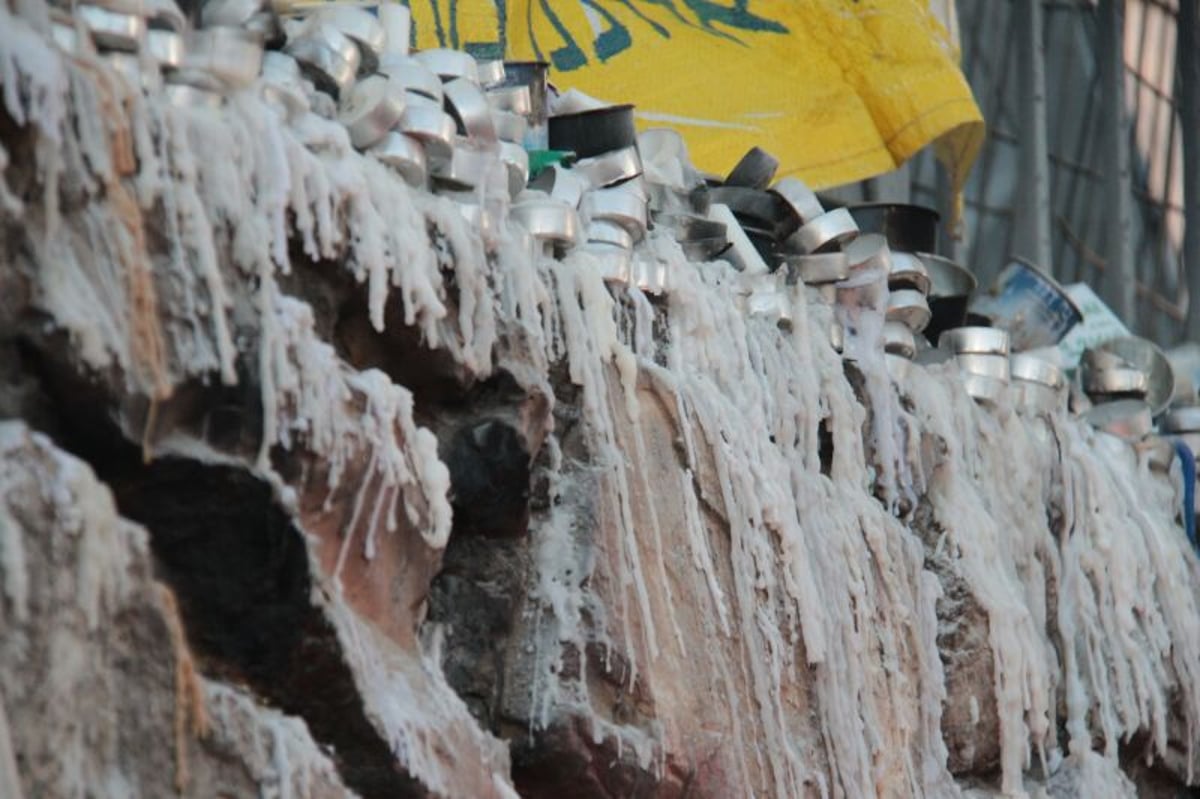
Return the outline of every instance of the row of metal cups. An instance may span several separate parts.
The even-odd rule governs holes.
[[[998,403],[1007,392],[1016,406],[1040,414],[1048,414],[1065,407],[1064,374],[1056,364],[1033,353],[1010,353],[1010,338],[1008,332],[999,328],[968,326],[945,331],[939,338],[938,350],[952,358],[960,369],[966,391],[976,401],[989,405]]]
[[[512,204],[510,213],[543,252],[559,255],[577,246],[595,258],[606,280],[634,283],[655,294],[666,289],[667,275],[654,259],[633,259],[634,246],[648,233],[652,188],[645,182],[630,106],[605,106],[549,116],[545,72],[497,62],[479,62],[466,53],[445,49],[408,54],[407,20],[396,22],[347,4],[326,4],[282,21],[257,0],[212,0],[201,9],[202,30],[189,32],[182,16],[159,11],[193,47],[193,57],[160,62],[185,90],[174,94],[172,101],[216,106],[224,93],[260,81],[263,95],[294,123],[312,113],[340,120],[352,145],[392,167],[410,184],[429,187],[458,199],[466,215],[488,228],[487,209],[470,195],[501,165]],[[707,259],[720,255],[744,274],[739,300],[749,313],[790,322],[790,292],[802,282],[810,302],[829,310],[830,343],[841,350],[842,326],[832,317],[838,289],[854,272],[883,271],[888,289],[884,340],[890,358],[912,359],[917,339],[934,318],[929,300],[969,293],[970,274],[940,257],[896,248],[934,249],[934,242],[903,238],[895,223],[897,206],[826,209],[814,193],[797,178],[773,179],[778,162],[756,147],[721,181],[710,179],[704,192],[682,209],[659,202],[654,223],[671,227],[690,256]],[[527,135],[531,127],[545,127],[550,145],[571,148],[585,156],[570,166],[556,163],[528,188]],[[870,224],[880,232],[861,236],[856,218],[869,219],[882,208],[887,212]],[[131,50],[137,39],[96,38]],[[950,276],[947,291],[938,296],[938,274]],[[283,49],[263,51],[268,42]]]
[[[1084,352],[1080,364],[1078,390],[1073,398],[1073,405],[1094,426],[1133,441],[1142,439],[1154,430],[1154,420],[1165,412],[1174,399],[1175,381],[1173,370],[1165,354],[1153,343],[1139,337],[1127,336],[1105,342]]]
[[[182,104],[212,104],[220,100],[221,93],[250,86],[258,76],[266,40],[277,30],[277,18],[269,11],[256,10],[247,17],[245,26],[224,25],[219,17],[204,28],[196,31],[173,0],[95,0],[76,6],[73,13],[58,7],[51,12],[51,33],[54,43],[68,55],[81,55],[95,50],[133,90],[162,91],[170,102]]]
[[[149,20],[169,19],[177,42],[157,65],[168,80],[168,100],[183,105],[219,107],[226,93],[260,82],[262,94],[287,120],[299,123],[309,114],[338,119],[345,128],[351,145],[388,165],[412,185],[425,186],[459,200],[465,214],[486,230],[497,224],[476,192],[500,164],[513,205],[510,212],[542,250],[560,255],[579,244],[596,259],[606,279],[635,283],[655,293],[666,289],[666,276],[660,264],[633,266],[633,249],[649,229],[649,187],[640,178],[642,171],[630,106],[606,106],[548,116],[545,65],[509,64],[477,61],[465,52],[439,49],[409,54],[406,10],[386,4],[376,13],[342,2],[299,9],[282,20],[260,0],[210,0],[200,10],[201,30],[192,30],[170,0],[164,0]],[[694,208],[711,227],[702,242],[688,235],[697,228],[695,215],[662,213],[656,222],[670,226],[693,258],[723,256],[749,277],[743,295],[752,311],[786,318],[790,306],[783,296],[800,280],[810,287],[809,296],[831,306],[832,286],[872,259],[842,251],[858,235],[858,226],[846,208],[826,211],[814,193],[794,177],[772,182],[777,161],[755,148]],[[543,141],[585,156],[571,166],[555,165],[527,192],[529,166],[526,146]],[[928,311],[910,289],[897,289],[889,314],[906,316],[918,332]],[[98,35],[119,57],[146,50],[148,40],[135,34],[124,38]],[[128,73],[142,73],[144,64],[136,56],[120,61]],[[839,348],[840,325],[830,324],[831,338]],[[897,255],[896,262],[920,263],[910,256]],[[541,138],[528,139],[530,128],[542,130]],[[149,90],[153,83],[143,75],[136,80]]]
[[[661,265],[651,258],[634,259],[635,248],[650,231],[649,195],[631,106],[594,104],[585,109],[561,108],[549,117],[548,140],[551,154],[572,154],[542,171],[513,207],[513,216],[537,237],[543,229],[550,238],[543,238],[543,247],[560,251],[576,247],[591,258],[590,265],[608,282],[623,285],[632,282],[650,294],[661,294],[667,287]]]
[[[343,4],[324,5],[287,25],[288,37],[284,52],[272,55],[270,69],[264,70],[264,82],[272,95],[286,98],[282,110],[293,120],[310,110],[287,99],[295,99],[301,75],[327,96],[338,101],[337,119],[344,125],[354,148],[370,153],[397,171],[411,186],[428,186],[443,193],[472,192],[490,182],[499,183],[512,198],[524,189],[529,175],[529,158],[524,143],[531,125],[536,126],[545,109],[534,100],[545,96],[545,70],[529,64],[507,64],[499,60],[478,61],[466,52],[437,48],[409,54],[407,40],[393,45],[381,20],[363,9]]]
[[[975,283],[969,272],[936,254],[936,212],[916,206],[876,203],[828,210],[804,183],[794,178],[775,179],[778,161],[754,147],[723,180],[710,177],[663,192],[662,183],[645,181],[631,105],[570,108],[551,116],[545,64],[480,61],[461,51],[438,49],[409,54],[409,12],[399,4],[383,4],[373,13],[357,5],[336,2],[285,11],[282,16],[262,0],[208,0],[190,21],[171,0],[95,0],[77,6],[75,18],[57,8],[51,16],[53,40],[72,55],[95,48],[134,88],[160,92],[178,106],[219,106],[227,93],[255,85],[288,122],[301,122],[309,113],[340,121],[351,145],[390,166],[407,182],[451,196],[484,232],[498,223],[482,200],[493,181],[513,200],[509,213],[541,251],[559,256],[575,246],[590,254],[606,279],[661,294],[669,278],[658,260],[633,256],[652,224],[669,228],[692,260],[728,259],[744,276],[738,298],[749,313],[790,322],[791,294],[801,282],[811,304],[829,310],[830,341],[841,350],[843,329],[831,313],[852,275],[881,269],[888,285],[884,346],[891,363],[912,358],[923,348],[921,333],[936,345],[945,327],[961,324]],[[1011,382],[1022,404],[1041,409],[1059,407],[1063,383],[1061,369],[1032,355],[1008,353],[1007,333],[1001,329],[961,328],[947,339],[973,397],[993,402]],[[1097,425],[1143,431],[1166,404],[1154,389],[1164,381],[1153,366],[1098,349],[1085,360],[1081,386],[1093,408],[1085,410]],[[1003,324],[1032,317],[1017,300],[1035,296],[1055,300],[1037,316],[1047,324],[1014,332],[1019,348],[1062,335],[1079,316],[1060,288],[1031,266],[1017,263],[1006,269],[1000,291],[980,300]],[[570,149],[580,160],[554,165],[529,187],[529,148]],[[652,131],[640,139],[656,152],[682,153],[682,140],[671,131]]]
[[[634,280],[647,291],[660,292],[666,282],[651,268],[636,268],[632,257],[635,245],[644,238],[649,227],[648,199],[630,106],[598,108],[598,116],[617,119],[617,124],[597,124],[608,147],[570,136],[576,114],[564,114],[551,119],[546,63],[478,61],[465,52],[438,48],[405,55],[383,52],[375,63],[376,74],[337,89],[343,99],[340,117],[350,131],[352,142],[394,167],[414,186],[423,183],[420,156],[424,150],[432,189],[457,201],[467,218],[479,224],[485,235],[499,227],[501,214],[519,223],[534,251],[557,258],[578,247],[591,253],[606,279],[622,282]],[[328,27],[309,23],[287,47],[310,75],[328,59]],[[570,147],[530,185],[530,151],[546,154],[548,145]],[[487,196],[497,163],[502,169],[511,207],[489,203]],[[335,76],[327,69],[324,84]]]

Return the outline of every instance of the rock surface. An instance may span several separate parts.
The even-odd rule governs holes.
[[[0,561],[3,565],[3,635],[0,640],[0,794],[8,798],[66,796],[142,796],[239,797],[248,796],[355,797],[301,720],[263,707],[240,688],[207,680],[196,672],[172,589],[155,579],[146,530],[118,516],[112,495],[88,467],[18,421],[0,422]]]
[[[975,406],[948,367],[915,368],[905,381],[888,380],[869,310],[849,319],[848,365],[827,344],[828,310],[793,296],[791,328],[741,312],[727,266],[690,264],[672,239],[653,234],[638,252],[672,275],[665,297],[602,283],[586,254],[535,259],[510,226],[483,238],[451,200],[410,189],[380,164],[351,150],[340,127],[314,117],[289,127],[250,90],[218,110],[178,108],[123,85],[94,54],[65,58],[42,36],[44,7],[28,0],[20,17],[0,7],[0,400],[0,625],[0,796],[394,797],[1073,796],[1182,795],[1195,781],[1200,711],[1200,567],[1178,524],[1173,484],[1133,449],[1066,418]]]

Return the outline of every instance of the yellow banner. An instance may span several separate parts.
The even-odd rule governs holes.
[[[983,119],[958,64],[957,44],[926,0],[451,0],[410,0],[416,46],[464,48],[480,57],[549,60],[554,82],[606,100],[636,103],[642,127],[671,126],[683,132],[698,167],[723,175],[751,145],[759,145],[781,159],[781,174],[795,174],[818,188],[854,181],[889,171],[936,139],[939,153],[960,187],[983,139]]]

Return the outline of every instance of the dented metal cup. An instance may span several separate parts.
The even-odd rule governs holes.
[[[913,254],[892,249],[890,253],[890,263],[888,275],[889,286],[893,289],[911,289],[919,292],[923,295],[928,295],[931,285],[929,275],[924,263],[920,258]]]
[[[849,265],[852,272],[859,272],[876,271],[886,275],[891,272],[892,254],[885,238],[879,234],[861,234],[843,248]]]
[[[989,406],[998,404],[1008,390],[1008,385],[1006,381],[980,374],[962,371],[959,375],[967,394],[978,403]]]
[[[899,322],[884,322],[882,334],[883,344],[885,353],[899,356],[908,359],[912,359],[917,351],[913,331],[906,325]]]
[[[618,223],[600,219],[589,221],[586,228],[585,239],[590,243],[619,247],[625,250],[632,250],[635,242],[627,229]]]
[[[1063,408],[1065,399],[1063,389],[1065,381],[1062,371],[1056,364],[1028,353],[1016,353],[1009,358],[1011,381],[1014,399],[1018,409],[1035,414],[1051,414]]]
[[[549,168],[542,171],[531,183],[531,187],[544,192],[554,199],[574,208],[579,207],[584,193],[590,189],[590,184],[585,177],[559,164],[554,164]]]
[[[262,43],[238,28],[228,27],[214,27],[189,32],[186,42],[186,52],[180,68],[204,71],[219,79],[225,86],[234,89],[244,88],[253,84],[260,74],[264,53]]]
[[[499,140],[516,144],[523,144],[528,128],[528,122],[525,116],[505,111],[493,111],[492,117],[496,135]]]
[[[1064,384],[1064,377],[1061,368],[1047,360],[1028,353],[1017,353],[1010,356],[1010,368],[1012,379],[1022,381],[1036,383],[1056,390],[1061,388]]]
[[[147,55],[162,68],[173,69],[183,65],[185,52],[185,43],[183,35],[174,31],[162,29],[152,29],[147,31],[145,45]]]
[[[385,46],[387,37],[386,32],[378,17],[364,8],[345,3],[331,3],[317,7],[310,19],[310,25],[322,25],[331,27],[350,39],[357,47],[359,51],[361,68],[366,71],[373,71]]]
[[[514,85],[512,86],[504,86],[488,89],[486,97],[491,107],[496,110],[526,116],[532,112],[532,102],[529,85]]]
[[[483,61],[477,61],[477,73],[480,85],[486,88],[496,87],[505,81],[507,74],[504,61],[500,59],[494,59]]]
[[[849,212],[844,208],[838,208],[821,215],[799,228],[789,241],[794,243],[802,253],[818,253],[845,246],[855,239],[859,234],[859,230]]]
[[[444,111],[441,103],[410,92],[406,95],[406,104],[399,123],[399,130],[421,141],[431,161],[449,159],[453,153],[456,139],[456,124],[452,117]]]
[[[459,138],[455,142],[448,157],[434,160],[430,166],[431,175],[440,186],[455,191],[465,190],[479,186],[486,176],[489,166],[496,161],[498,155],[488,150],[479,148],[467,139]]]
[[[930,320],[930,311],[924,294],[916,290],[910,289],[900,289],[889,292],[888,303],[886,311],[886,320],[891,321],[897,321],[904,324],[915,333],[921,333]]]
[[[439,103],[443,103],[443,85],[440,78],[419,61],[408,56],[385,52],[381,57],[377,69],[379,73],[385,75],[404,88],[406,92],[420,94]]]
[[[958,354],[987,354],[1008,356],[1010,339],[1007,331],[997,328],[969,326],[952,329],[943,333],[939,342],[939,347]]]
[[[1176,385],[1174,370],[1165,353],[1154,343],[1136,336],[1124,336],[1104,342],[1095,348],[1096,352],[1109,354],[1120,358],[1127,364],[1144,373],[1147,378],[1146,400],[1150,405],[1154,415],[1160,414],[1169,407],[1175,395]]]
[[[98,49],[134,53],[138,51],[146,31],[146,22],[144,18],[136,14],[116,12],[97,5],[79,5],[76,12],[91,35]]]
[[[461,51],[444,48],[435,48],[414,53],[413,57],[445,81],[451,81],[457,79],[463,79],[477,86],[480,82],[477,61],[469,54]]]
[[[1010,378],[1010,363],[1008,355],[992,354],[957,353],[954,360],[961,370],[1007,383]]]
[[[802,225],[808,224],[824,214],[825,210],[814,192],[802,181],[793,177],[786,177],[779,180],[769,190],[782,198],[793,210]]]
[[[1200,407],[1194,406],[1189,406],[1173,409],[1165,414],[1162,419],[1160,425],[1162,432],[1175,434],[1200,433]]]
[[[353,84],[361,63],[361,53],[355,42],[331,25],[319,24],[307,28],[296,38],[290,40],[284,50],[296,60],[318,89],[328,92],[336,98]]]
[[[486,97],[477,84],[464,78],[458,78],[446,82],[443,87],[446,108],[458,124],[459,133],[480,144],[487,145],[495,144],[497,140],[491,109]]]
[[[521,225],[537,240],[565,247],[573,247],[581,241],[582,235],[581,223],[577,211],[563,203],[548,199],[530,199],[513,204],[511,211],[511,218]]]
[[[591,220],[602,220],[612,222],[622,226],[637,242],[644,238],[648,224],[648,209],[646,199],[639,193],[622,185],[609,188],[593,189],[583,195],[580,208],[585,217]]]
[[[411,186],[423,186],[426,182],[428,174],[428,167],[425,150],[420,142],[406,134],[391,130],[382,139],[371,146],[368,151],[373,156],[396,171]]]
[[[514,198],[527,187],[529,172],[529,165],[528,154],[521,145],[508,142],[500,142],[498,152],[500,160],[505,165],[508,181],[508,189],[510,196]]]
[[[632,266],[632,256],[629,250],[620,246],[590,241],[581,246],[581,250],[589,255],[595,262],[601,278],[606,282],[621,285],[626,285],[630,282]]]
[[[820,285],[837,283],[849,277],[850,271],[849,259],[844,251],[802,255],[786,254],[781,257],[781,264],[792,282],[801,281],[807,285]]]
[[[505,77],[499,86],[525,86],[529,88],[530,106],[525,133],[521,141],[528,150],[543,150],[549,148],[548,117],[548,63],[539,61],[505,61]],[[498,131],[498,135],[505,136]]]
[[[640,157],[636,147],[629,147],[592,158],[580,159],[571,169],[587,178],[593,187],[602,188],[618,184],[642,174],[643,169]]]
[[[366,148],[382,140],[400,122],[406,106],[405,93],[402,87],[383,75],[374,75],[357,82],[344,96],[340,105],[338,119],[347,129],[353,146],[358,149]]]

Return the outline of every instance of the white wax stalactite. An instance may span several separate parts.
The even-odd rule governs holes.
[[[786,638],[759,642],[794,673],[790,643],[794,646],[797,625],[807,660],[817,668],[822,729],[832,761],[834,785],[808,773],[804,777],[825,794],[870,795],[884,773],[910,783],[916,793],[949,783],[944,767],[944,749],[938,754],[942,675],[934,643],[933,604],[937,594],[922,576],[920,544],[862,490],[869,482],[860,433],[862,412],[841,373],[840,360],[829,346],[823,319],[793,308],[794,335],[788,336],[760,319],[741,324],[723,293],[697,282],[672,294],[671,312],[683,322],[671,335],[679,390],[699,407],[717,403],[699,422],[710,443],[723,442],[714,450],[726,489],[725,503],[731,527],[742,517],[753,521],[742,537],[758,551],[734,570],[751,570],[735,592],[735,603],[744,608],[757,606],[755,592],[783,590],[768,605]],[[771,754],[778,792],[796,792],[783,775],[803,772],[780,727]],[[911,745],[892,762],[871,763],[869,752],[881,746],[878,730],[889,727],[903,730]],[[818,425],[825,420],[835,440],[834,481],[820,474]],[[898,666],[901,650],[917,654],[918,685],[908,686]],[[784,692],[777,673],[759,672],[759,696],[770,699]],[[896,664],[871,666],[865,654],[881,644]],[[888,695],[930,695],[916,707],[888,702]],[[871,622],[837,614],[855,606],[878,617]],[[863,563],[879,563],[878,575],[860,574]],[[714,387],[701,378],[707,373],[722,378]],[[902,608],[922,608],[916,615]],[[741,630],[754,629],[743,620]]]
[[[588,693],[585,681],[588,631],[584,622],[585,611],[591,611],[583,586],[592,569],[586,545],[581,541],[578,520],[587,510],[578,504],[581,497],[571,495],[577,485],[556,475],[548,488],[552,508],[547,519],[532,532],[532,546],[536,554],[535,625],[534,661],[539,666],[530,684],[530,728],[549,725],[552,712],[566,706],[587,707]],[[569,683],[560,678],[565,652],[568,648],[580,659],[580,679]],[[562,467],[561,454],[553,437],[549,442],[552,465]]]
[[[281,799],[352,799],[356,795],[342,787],[342,781],[334,763],[316,744],[303,721],[258,704],[250,695],[232,686],[205,681],[202,685],[212,744],[235,753],[259,788],[260,796]]]
[[[605,371],[619,363],[629,363],[630,352],[618,341],[614,304],[596,271],[586,271],[587,260],[581,264],[568,260],[556,274],[558,294],[558,319],[565,345],[571,380],[582,388],[581,401],[584,421],[587,426],[592,454],[602,471],[599,487],[610,499],[608,506],[615,512],[620,550],[616,555],[623,641],[627,652],[636,650],[629,614],[635,605],[641,617],[645,648],[653,659],[659,647],[656,627],[650,605],[633,523],[632,498],[626,457],[618,445],[614,421],[614,399]],[[630,683],[637,679],[637,665],[634,659]],[[624,388],[627,399],[634,389],[626,383]],[[623,401],[620,407],[627,411],[630,405]]]
[[[1192,769],[1196,758],[1194,734],[1200,726],[1200,629],[1195,621],[1200,605],[1196,589],[1198,571],[1196,560],[1174,520],[1174,502],[1169,487],[1136,462],[1132,452],[1116,440],[1074,424],[1059,427],[1059,439],[1071,466],[1066,484],[1072,496],[1064,526],[1070,534],[1061,543],[1063,581],[1058,614],[1059,626],[1075,642],[1064,662],[1071,754],[1089,750],[1089,734],[1098,725],[1108,758],[1116,756],[1118,742],[1136,730],[1149,730],[1157,753],[1166,756],[1168,715],[1179,713],[1188,727],[1187,762]],[[1088,711],[1099,721],[1089,730]]]
[[[872,412],[872,428],[871,444],[875,454],[873,466],[879,470],[877,476],[890,510],[897,511],[901,497],[912,504],[916,499],[909,460],[904,457],[907,436],[903,417],[887,366],[883,348],[883,329],[889,293],[886,273],[873,267],[858,272],[839,284],[839,302],[837,316],[845,331],[844,353],[861,371]]]
[[[63,58],[46,37],[38,33],[27,19],[14,15],[7,5],[0,9],[0,93],[7,113],[17,124],[34,126],[40,134],[36,146],[37,154],[43,168],[46,188],[43,205],[49,233],[55,229],[58,219],[58,176],[65,166],[60,152],[68,119],[67,90],[71,79]],[[6,188],[0,188],[0,207],[7,212],[19,212],[17,200]],[[41,25],[44,29],[47,17],[42,16]]]
[[[20,524],[11,514],[6,504],[0,504],[0,577],[2,577],[3,594],[7,600],[7,607],[1,608],[6,616],[11,616],[10,623],[20,624],[28,619],[28,605],[30,588],[26,553]]]
[[[675,393],[688,462],[681,474],[692,562],[710,607],[714,633],[738,631],[750,672],[755,717],[747,718],[728,679],[744,666],[710,650],[706,656],[712,673],[726,684],[730,723],[741,731],[748,722],[764,745],[754,763],[736,759],[748,779],[750,768],[768,775],[770,793],[798,796],[808,785],[827,795],[871,795],[877,786],[896,778],[931,796],[953,792],[939,730],[943,680],[936,648],[936,579],[922,570],[922,545],[863,490],[870,482],[859,431],[863,415],[823,334],[815,336],[803,307],[793,309],[802,329],[789,336],[764,320],[745,320],[730,301],[734,275],[713,264],[703,279],[675,247],[666,371],[644,359],[638,366]],[[615,516],[615,617],[622,620],[611,642],[632,659],[630,680],[637,679],[639,652],[650,668],[664,645],[657,627],[664,622],[674,629],[673,609],[656,611],[645,588],[648,568],[667,580],[653,514],[647,514],[636,534],[651,541],[644,549],[631,534],[635,495],[654,495],[635,466],[646,457],[639,431],[623,435],[613,394],[627,393],[633,383],[614,361],[628,353],[649,354],[638,333],[649,319],[632,289],[636,323],[613,328],[616,306],[577,289],[577,263],[567,262],[554,277],[560,288],[555,328],[561,331],[573,380],[584,388],[582,403],[590,447],[601,466],[602,503]],[[578,608],[594,606],[579,583],[560,579],[565,564],[579,564],[578,546],[570,534],[570,505],[539,530],[543,587],[539,595],[561,632],[554,638],[581,649]],[[805,664],[796,660],[800,643],[818,672],[822,736],[834,770],[832,780],[810,769],[781,703],[788,683]],[[734,537],[733,585],[727,590],[718,583],[691,475],[699,463],[698,446],[712,450],[720,496],[709,499],[722,507]],[[535,705],[546,715],[552,702],[578,703],[578,691],[565,696],[553,677],[559,655],[548,652],[548,674],[535,688]],[[818,423],[830,420],[836,441],[838,483],[819,474]],[[870,753],[885,748],[879,728],[900,729],[898,753],[876,761]],[[919,653],[912,678],[899,667],[903,652]],[[894,664],[873,664],[870,655],[881,644]],[[630,613],[636,615],[645,640],[629,635]],[[861,563],[880,563],[877,573],[861,574]],[[625,347],[613,347],[621,331],[630,336]],[[654,563],[642,563],[638,552],[652,552]],[[622,386],[597,391],[615,376]]]
[[[433,654],[402,652],[363,621],[338,598],[325,605],[345,654],[353,669],[367,712],[380,726],[397,761],[435,796],[467,795],[484,799],[515,799],[516,795],[508,778],[510,766],[507,746],[473,723],[467,706],[448,684]],[[460,760],[473,766],[462,770]]]
[[[0,697],[0,794],[11,799],[23,799],[24,795],[20,782],[16,756],[12,742],[13,737],[3,699]]]
[[[341,361],[331,347],[315,336],[311,307],[293,298],[281,295],[271,298],[270,325],[264,324],[264,374],[270,376],[270,405],[264,407],[264,451],[260,466],[269,470],[268,449],[276,444],[286,449],[302,444],[328,464],[330,497],[351,468],[365,459],[366,468],[358,479],[353,518],[347,530],[342,562],[359,528],[367,529],[361,545],[371,554],[379,525],[392,529],[399,496],[410,522],[433,548],[444,548],[450,532],[449,472],[437,457],[434,436],[413,421],[412,394],[376,370],[357,372]],[[362,406],[360,414],[351,410],[356,403]]]
[[[22,537],[28,534],[8,509],[8,492],[28,490],[30,484],[37,485],[46,503],[53,509],[56,534],[75,541],[78,548],[78,565],[71,592],[90,630],[97,629],[104,609],[116,607],[131,590],[128,574],[133,557],[146,552],[147,544],[144,531],[118,518],[111,493],[94,476],[86,464],[61,452],[43,434],[31,432],[22,421],[0,421],[0,542],[3,546],[4,593],[11,603],[15,622],[26,616],[29,588]],[[18,453],[30,449],[37,452],[38,458],[15,458]],[[31,480],[31,474],[38,476],[36,483]]]
[[[999,491],[1000,483],[1011,480],[1006,439],[996,416],[977,407],[956,382],[953,364],[929,370],[947,378],[910,381],[921,427],[945,443],[947,453],[930,478],[929,495],[946,537],[938,544],[987,613],[995,677],[995,691],[1000,721],[1004,791],[1020,792],[1022,771],[1031,765],[1030,746],[1043,753],[1048,746],[1054,674],[1052,648],[1037,620],[1046,617],[1045,607],[1031,609],[1021,575],[1038,551],[1053,551],[1053,539],[1044,512],[1040,518],[1015,502],[1006,505]]]
[[[412,422],[411,396],[385,379],[355,378],[326,345],[317,346],[309,308],[281,294],[275,274],[290,271],[288,239],[294,232],[314,257],[348,256],[351,270],[367,284],[372,322],[382,327],[384,302],[393,286],[402,290],[405,323],[418,325],[431,343],[451,347],[472,372],[488,374],[495,337],[494,305],[478,240],[465,234],[462,217],[425,204],[376,161],[333,146],[314,154],[297,142],[304,132],[290,130],[254,93],[238,93],[223,110],[171,107],[139,95],[130,99],[131,115],[113,118],[114,82],[99,61],[86,76],[19,20],[3,35],[7,68],[16,70],[6,89],[24,79],[36,92],[6,98],[20,108],[13,118],[55,121],[54,108],[72,108],[80,124],[61,139],[70,176],[97,189],[123,185],[109,131],[94,120],[114,119],[128,131],[140,166],[135,178],[142,209],[90,201],[82,211],[86,241],[48,235],[38,271],[38,300],[72,335],[85,362],[96,369],[120,366],[134,389],[159,398],[189,377],[217,373],[225,383],[236,382],[234,315],[253,313],[260,324],[258,376],[263,388],[265,438],[260,466],[268,469],[271,446],[293,447],[298,439],[331,462],[331,482],[342,476],[352,445],[373,449],[369,478],[359,491],[359,505],[371,497],[360,521],[370,524],[361,544],[370,550],[380,523],[391,529],[399,498],[431,547],[442,548],[449,533],[448,472],[436,457],[436,441]],[[453,241],[461,303],[456,330],[444,330],[441,273],[426,232],[433,222]],[[167,246],[167,268],[151,272],[142,228],[154,207],[160,207]],[[344,405],[356,396],[365,397],[367,431]],[[257,283],[253,297],[233,296],[231,285]],[[136,283],[135,272],[152,282]],[[172,313],[158,315],[164,302]]]
[[[6,673],[18,680],[17,686],[5,685],[7,707],[28,714],[35,706],[39,717],[36,734],[10,726],[0,714],[0,796],[20,797],[12,788],[19,771],[40,795],[85,796],[90,792],[118,796],[129,795],[117,743],[119,733],[109,652],[99,653],[90,648],[121,613],[125,613],[144,591],[150,565],[146,531],[118,517],[112,496],[87,465],[57,448],[45,435],[31,431],[23,421],[0,421],[0,544],[4,549],[4,566],[0,568],[1,646]],[[31,698],[19,682],[39,663],[46,664],[34,677],[44,692]],[[52,764],[30,781],[29,759]],[[102,712],[78,714],[76,708],[89,702]],[[23,556],[15,555],[14,540],[19,540]],[[24,756],[14,767],[13,754]]]
[[[1076,421],[1058,417],[1049,430],[1041,420],[1021,418],[1003,406],[991,412],[978,408],[948,380],[910,381],[923,429],[938,436],[949,447],[930,480],[930,497],[945,535],[940,547],[987,613],[996,675],[995,690],[1002,729],[1003,789],[1019,794],[1022,771],[1037,762],[1054,762],[1056,694],[1064,693],[1071,757],[1089,756],[1095,733],[1104,741],[1104,757],[1115,761],[1118,742],[1139,729],[1150,733],[1157,755],[1168,757],[1167,725],[1173,702],[1192,737],[1200,714],[1195,684],[1200,658],[1195,560],[1176,522],[1173,489],[1139,463],[1127,444]],[[1051,529],[1049,487],[1062,479],[1065,520]],[[1055,586],[1057,609],[1048,606],[1049,586]],[[1050,619],[1058,626],[1058,640],[1051,639]]]

